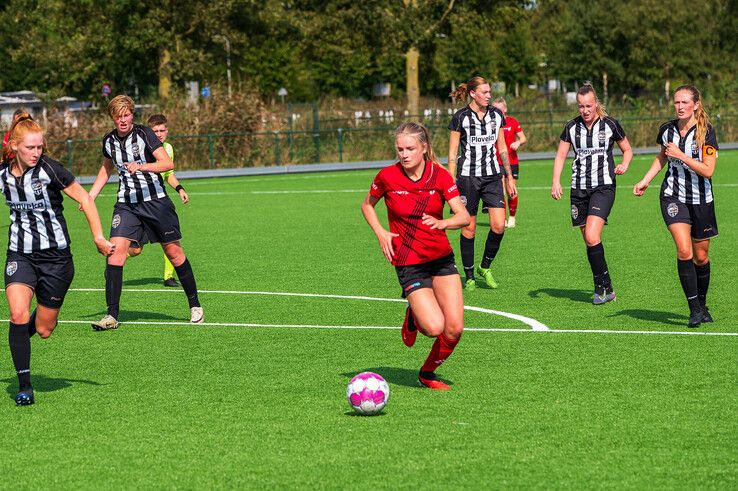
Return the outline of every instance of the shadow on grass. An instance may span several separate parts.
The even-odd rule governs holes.
[[[626,309],[610,315],[607,317],[625,316],[640,320],[649,321],[673,325],[685,326],[688,321],[688,316],[671,312],[642,309]]]
[[[356,411],[350,410],[351,411],[347,411],[343,414],[346,416],[353,417],[365,417],[363,418],[372,417],[382,417],[386,415],[386,414],[384,410],[378,414],[372,415],[366,415],[357,413]]]
[[[183,315],[179,317],[167,315],[159,312],[149,311],[139,311],[121,310],[120,314],[117,320],[122,323],[125,322],[131,322],[140,320],[151,321],[163,320],[174,321],[189,321],[189,313],[184,307],[181,311]],[[98,320],[103,316],[107,314],[107,310],[102,310],[97,312],[80,315],[81,319]]]
[[[587,303],[592,303],[592,291],[577,289],[542,288],[535,290],[529,291],[528,296],[534,299],[540,298],[543,295],[556,298],[565,298],[576,302]]]
[[[126,286],[132,286],[155,285],[163,285],[163,277],[150,277],[146,278],[141,278],[126,280],[124,280],[123,285]]]
[[[409,387],[419,388],[421,387],[418,381],[418,371],[413,369],[390,367],[383,366],[381,367],[373,367],[357,369],[355,372],[347,373],[342,373],[341,375],[350,379],[359,373],[364,372],[373,372],[382,376],[387,382],[391,384]],[[439,377],[440,380],[449,385],[452,386],[453,382]]]
[[[42,375],[32,375],[31,379],[34,392],[53,392],[59,390],[67,389],[71,387],[75,384],[83,384],[97,386],[106,385],[94,381],[79,379],[55,378]],[[7,384],[6,391],[13,399],[17,393],[18,383],[17,378],[7,378],[0,381]]]

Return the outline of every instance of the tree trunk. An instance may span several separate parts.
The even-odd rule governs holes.
[[[159,96],[162,100],[166,100],[169,96],[171,85],[171,54],[168,48],[162,48],[160,53],[159,68],[158,72],[159,76],[159,81],[158,90]]]
[[[407,106],[407,110],[411,116],[417,116],[419,111],[419,71],[418,67],[420,54],[417,48],[411,47],[406,54],[406,64]]]

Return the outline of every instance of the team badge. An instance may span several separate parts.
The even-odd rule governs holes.
[[[140,155],[140,149],[137,142],[134,141],[132,144],[132,148],[134,155],[135,158],[138,159]]]
[[[606,135],[605,131],[600,131],[598,134],[598,139],[599,143],[603,144],[606,140]]]
[[[466,206],[467,204],[467,197],[463,195],[460,195],[460,198],[463,205]]]
[[[17,262],[13,261],[7,263],[6,269],[6,273],[8,276],[12,276],[17,270]]]
[[[41,194],[43,186],[42,182],[41,181],[37,179],[33,179],[31,182],[31,187],[35,194]]]
[[[693,155],[698,155],[698,147],[696,143],[697,142],[692,142],[691,149]]]
[[[578,217],[579,213],[578,208],[574,205],[572,205],[571,210],[571,214],[572,218],[576,220]]]
[[[678,206],[674,203],[670,203],[667,207],[667,213],[670,217],[675,218],[678,213]]]
[[[116,228],[120,225],[121,221],[121,217],[119,214],[115,214],[112,220],[112,228]]]

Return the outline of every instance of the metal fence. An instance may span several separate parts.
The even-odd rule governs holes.
[[[295,165],[329,162],[345,162],[394,159],[393,132],[400,119],[372,127],[322,128],[317,124],[315,130],[230,133],[195,135],[172,135],[169,139],[175,149],[175,161],[177,170],[186,170]],[[93,175],[97,173],[102,159],[101,140],[70,140],[49,142],[49,154],[66,165],[76,175]],[[520,117],[523,129],[529,140],[524,151],[555,151],[564,124],[572,115],[570,110],[567,114],[550,112],[542,117],[540,112],[527,121]],[[658,127],[666,119],[662,117],[624,117],[619,119],[633,147],[654,146]],[[429,117],[418,117],[430,130],[437,155],[446,155],[448,150],[448,116],[434,114]],[[717,115],[713,121],[719,141],[738,141],[738,116],[725,116]]]

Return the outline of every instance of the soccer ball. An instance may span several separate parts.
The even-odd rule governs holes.
[[[381,412],[389,400],[390,391],[389,386],[385,380],[378,374],[370,372],[362,372],[352,378],[347,387],[346,393],[347,399],[352,408],[358,413],[364,415],[375,415]]]

